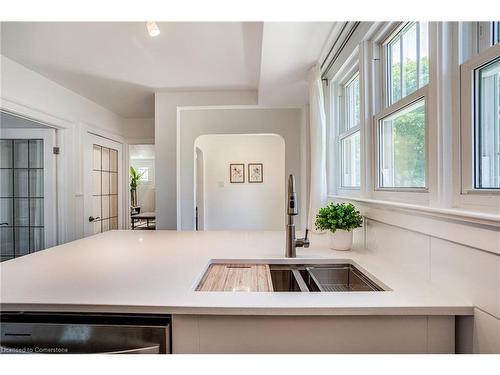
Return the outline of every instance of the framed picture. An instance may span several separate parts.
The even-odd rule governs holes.
[[[245,181],[245,167],[243,163],[239,164],[240,163],[236,164],[230,164],[230,182],[233,183],[244,183]]]
[[[249,183],[262,183],[263,181],[263,164],[261,163],[249,163],[248,166],[248,179]]]

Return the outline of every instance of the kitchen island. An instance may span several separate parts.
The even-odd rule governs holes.
[[[473,315],[473,307],[470,303],[423,280],[358,243],[351,252],[329,251],[326,235],[312,235],[310,249],[298,249],[297,259],[284,259],[285,232],[110,231],[9,261],[1,263],[1,312],[11,311],[143,314],[172,314],[172,352],[397,352],[455,352],[455,318]],[[355,263],[386,289],[379,292],[203,292],[195,290],[210,264],[218,262],[257,263]]]

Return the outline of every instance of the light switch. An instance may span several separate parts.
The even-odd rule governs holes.
[[[224,186],[224,181],[218,181],[217,184],[219,188],[223,188]]]

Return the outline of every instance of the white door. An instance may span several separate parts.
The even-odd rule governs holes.
[[[85,193],[84,206],[84,211],[85,215],[84,222],[85,228],[84,232],[86,236],[92,235],[114,229],[118,229],[123,227],[122,220],[123,215],[122,204],[122,145],[115,141],[89,133],[87,133],[85,142],[84,163],[84,189]]]
[[[39,128],[1,128],[0,141],[0,244],[2,249],[1,260],[6,260],[51,247],[56,245],[56,167],[56,156],[52,153],[55,145],[55,130],[48,127]]]

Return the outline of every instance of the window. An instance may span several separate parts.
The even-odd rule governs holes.
[[[149,175],[149,168],[145,167],[138,167],[137,170],[140,177],[140,181],[148,181],[150,180]]]
[[[44,230],[44,143],[43,139],[0,139],[0,220],[1,224],[0,229],[1,261],[6,260],[41,250],[45,247]]]
[[[500,187],[500,42],[472,57],[461,65],[460,79],[461,121],[461,168],[462,182],[461,193],[465,195],[472,193],[492,194],[497,192]],[[491,204],[490,200],[479,197],[464,198],[467,202],[471,201],[482,205]]]
[[[429,78],[428,27],[428,22],[416,22],[407,24],[404,28],[388,41],[386,51],[388,63],[387,66],[387,96],[388,106],[412,93],[418,89],[428,84]]]
[[[488,22],[437,23],[433,22],[393,22],[380,24],[375,32],[369,31],[358,43],[349,41],[349,48],[324,74],[332,84],[325,85],[327,117],[332,126],[327,128],[328,144],[328,194],[399,202],[430,206],[459,207],[495,212],[500,206],[500,21]]]
[[[386,81],[384,87],[385,106],[376,117],[375,126],[376,146],[376,188],[398,190],[416,189],[422,191],[427,191],[427,160],[426,133],[427,129],[426,112],[426,96],[429,79],[429,42],[428,22],[412,22],[404,25],[384,43],[385,53],[384,63],[386,74]]]
[[[408,188],[420,188],[425,187],[426,183],[425,172],[425,104],[424,100],[420,100],[393,114],[379,120],[378,125],[379,153],[379,186],[385,188],[393,188],[397,187]]]
[[[359,78],[359,73],[357,73],[342,86],[342,90],[340,110],[339,137],[341,160],[341,179],[340,177],[341,187],[356,188],[360,188],[360,101]]]
[[[345,118],[342,124],[343,126],[343,130],[348,130],[359,126],[360,118],[360,111],[359,106],[360,102],[359,87],[359,75],[357,72],[354,77],[350,79],[348,83],[344,85],[344,90],[343,99]]]
[[[475,70],[474,74],[475,92],[475,127],[474,131],[475,147],[475,189],[496,189],[500,188],[500,57],[493,61]]]

